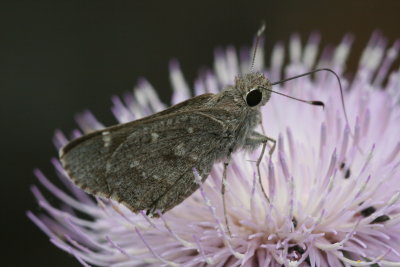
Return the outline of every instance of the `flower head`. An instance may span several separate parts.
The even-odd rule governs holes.
[[[400,266],[400,105],[400,70],[389,73],[400,48],[400,40],[387,49],[386,41],[376,32],[361,57],[358,70],[352,79],[341,79],[345,89],[345,102],[350,121],[348,126],[343,115],[337,80],[328,73],[303,78],[276,86],[274,89],[302,99],[318,99],[326,102],[324,110],[275,95],[263,109],[263,125],[267,135],[278,139],[277,151],[270,157],[266,155],[261,164],[262,185],[270,198],[270,203],[265,199],[257,179],[255,162],[261,151],[235,153],[227,170],[226,214],[232,235],[227,234],[221,195],[222,164],[215,164],[206,182],[188,199],[159,218],[150,218],[143,213],[135,214],[125,207],[111,200],[91,197],[72,184],[56,158],[52,160],[57,173],[67,188],[62,190],[51,183],[40,170],[36,170],[35,174],[42,185],[63,203],[58,207],[48,202],[35,185],[31,189],[45,212],[37,215],[27,212],[30,219],[47,234],[55,245],[76,257],[82,265],[115,266],[169,265],[174,266],[203,266],[208,264],[218,266],[366,266],[376,263],[388,266]],[[351,36],[345,36],[342,42],[333,49],[324,50],[317,60],[319,37],[313,33],[303,49],[297,35],[292,37],[289,48],[289,65],[284,65],[285,50],[283,44],[277,44],[273,50],[269,68],[264,67],[261,48],[255,67],[264,71],[271,81],[303,73],[315,67],[329,67],[344,75],[346,61],[353,40]],[[205,72],[195,81],[194,90],[196,95],[207,92],[216,93],[226,85],[233,83],[236,74],[249,72],[249,51],[244,51],[239,60],[234,48],[216,51],[214,71]],[[133,93],[122,98],[114,97],[112,111],[119,123],[131,121],[166,108],[148,82],[142,79]],[[172,105],[190,97],[190,90],[176,61],[170,65],[170,75],[174,90]],[[103,128],[90,112],[85,112],[77,119],[81,130],[85,132]],[[53,139],[58,148],[66,144],[68,139],[58,131]],[[74,131],[72,138],[80,136],[82,131]]]

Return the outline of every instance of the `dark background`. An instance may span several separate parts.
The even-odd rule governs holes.
[[[16,1],[0,4],[0,50],[1,182],[1,266],[79,266],[75,259],[51,245],[47,237],[26,218],[25,211],[29,209],[38,212],[37,206],[29,190],[30,185],[36,182],[32,173],[33,168],[39,167],[51,178],[56,179],[48,159],[57,155],[51,141],[54,130],[59,128],[67,132],[75,127],[73,117],[76,113],[88,108],[107,125],[114,123],[109,109],[111,105],[110,97],[115,94],[120,95],[130,90],[139,77],[145,76],[158,90],[164,102],[168,102],[171,89],[168,76],[168,63],[171,58],[178,58],[190,85],[201,66],[212,66],[213,54],[215,46],[232,44],[237,47],[250,44],[261,20],[265,20],[267,25],[266,49],[268,53],[277,40],[287,41],[293,32],[300,33],[304,41],[313,30],[321,31],[323,44],[338,44],[345,33],[351,32],[356,36],[349,68],[355,67],[357,58],[373,30],[379,29],[389,38],[390,44],[400,35],[399,28],[400,0],[272,1],[181,1],[77,1]]]

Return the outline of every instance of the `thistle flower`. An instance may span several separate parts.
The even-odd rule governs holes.
[[[206,182],[190,197],[181,204],[158,218],[150,218],[143,213],[135,214],[122,205],[108,199],[92,198],[72,184],[56,158],[52,162],[59,177],[66,187],[65,191],[52,184],[39,169],[35,174],[43,186],[63,203],[59,207],[48,202],[35,185],[32,191],[44,211],[38,215],[28,212],[29,217],[50,239],[59,248],[73,255],[84,266],[206,266],[369,266],[375,264],[383,266],[400,266],[400,106],[400,70],[389,73],[400,48],[400,40],[387,49],[387,41],[376,32],[366,47],[353,79],[341,79],[345,89],[345,102],[350,120],[350,126],[344,120],[337,81],[327,73],[291,81],[274,88],[287,94],[306,99],[324,100],[326,108],[322,110],[275,95],[263,109],[263,125],[267,134],[278,139],[278,149],[271,157],[265,156],[261,166],[263,185],[271,201],[267,202],[257,181],[254,159],[260,154],[259,149],[251,154],[241,152],[235,153],[228,169],[228,181],[226,194],[227,210],[226,214],[232,235],[227,234],[220,190],[222,175],[222,164],[216,164]],[[330,67],[341,75],[345,74],[345,64],[353,39],[348,34],[336,48],[325,49],[318,58],[319,36],[313,33],[303,49],[298,35],[292,37],[289,47],[289,64],[284,66],[285,46],[279,43],[274,47],[269,68],[264,68],[261,47],[255,67],[263,70],[272,81],[302,73],[317,67]],[[249,51],[243,50],[239,60],[234,48],[216,51],[214,71],[204,73],[195,81],[194,93],[217,92],[227,84],[232,84],[235,75],[249,70]],[[142,79],[134,91],[123,98],[114,97],[112,111],[119,123],[131,121],[166,108],[148,82]],[[176,62],[171,62],[170,75],[174,91],[172,105],[190,97],[190,90]],[[72,138],[103,127],[90,112],[84,112],[77,120],[81,130],[73,132]],[[56,132],[54,141],[58,149],[67,143],[67,138],[60,132]]]

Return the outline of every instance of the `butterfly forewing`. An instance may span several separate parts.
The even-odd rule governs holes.
[[[223,123],[231,119],[232,114],[223,109],[197,109],[189,111],[185,111],[189,103],[182,105],[178,112],[165,112],[161,115],[149,117],[136,122],[126,124],[122,127],[111,127],[74,141],[64,149],[61,158],[64,167],[76,184],[88,192],[121,201],[133,211],[146,210],[153,212],[158,209],[165,211],[177,205],[195,191],[198,187],[193,174],[194,167],[205,180],[214,162],[227,154],[229,130]]]
[[[100,193],[107,197],[111,194],[104,191],[105,186],[103,177],[106,171],[105,164],[108,160],[110,156],[110,152],[114,150],[132,133],[133,129],[140,131],[142,123],[147,123],[158,119],[163,116],[179,112],[196,108],[208,102],[213,96],[213,94],[203,94],[177,104],[165,110],[141,119],[123,124],[121,124],[87,134],[70,142],[60,150],[60,158],[65,169],[70,175],[73,181],[87,192],[94,194]],[[106,140],[111,137],[113,141],[109,143],[106,149],[102,141]],[[85,164],[79,165],[80,161]],[[85,178],[85,182],[83,185],[83,178]],[[112,136],[107,136],[108,132]]]

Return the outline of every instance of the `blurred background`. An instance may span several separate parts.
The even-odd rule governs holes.
[[[79,266],[78,262],[71,256],[54,247],[40,230],[28,220],[25,214],[26,210],[41,212],[30,192],[30,184],[37,183],[31,171],[38,166],[54,182],[56,178],[49,160],[57,155],[51,140],[55,129],[60,129],[68,133],[76,126],[73,117],[77,113],[89,108],[106,126],[114,123],[110,110],[112,95],[121,95],[131,90],[140,77],[146,77],[158,91],[163,101],[168,103],[171,91],[168,68],[169,59],[175,58],[179,60],[187,81],[191,84],[202,66],[212,67],[214,49],[219,46],[233,45],[237,47],[250,45],[262,19],[267,23],[266,39],[267,63],[272,46],[278,41],[288,41],[292,33],[298,32],[304,42],[312,31],[320,31],[322,44],[338,44],[345,33],[353,33],[355,37],[352,53],[348,63],[350,70],[355,70],[358,58],[373,31],[379,28],[388,39],[390,45],[400,36],[399,25],[400,0],[373,0],[233,1],[87,1],[3,1],[0,5],[0,52],[1,180],[1,226],[2,266]]]

